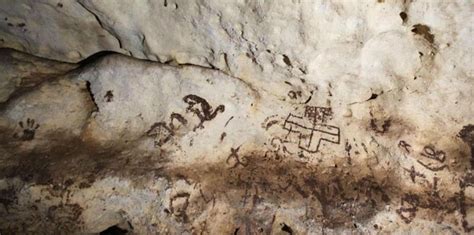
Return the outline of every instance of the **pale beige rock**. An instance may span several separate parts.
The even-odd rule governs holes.
[[[0,5],[0,16],[9,18],[0,26],[0,45],[63,61],[78,62],[97,52],[114,51],[125,55],[104,53],[74,65],[50,61],[45,63],[14,51],[2,56],[22,63],[2,59],[2,66],[10,70],[1,83],[0,97],[5,97],[0,108],[0,219],[0,232],[45,233],[98,233],[114,225],[135,234],[322,234],[361,233],[467,234],[473,232],[474,202],[474,134],[472,48],[473,4],[465,1],[177,1],[136,1],[118,4],[111,1],[24,1]],[[21,93],[12,85],[24,78],[36,78],[35,87]]]
[[[273,84],[280,89],[268,93],[241,80],[218,71],[194,66],[172,66],[140,61],[117,55],[106,56],[63,78],[45,83],[37,89],[8,102],[2,113],[3,133],[19,133],[2,135],[4,191],[20,199],[10,200],[16,207],[6,204],[5,210],[17,210],[7,221],[26,220],[33,232],[48,228],[63,231],[100,232],[113,225],[130,223],[135,233],[151,233],[158,231],[171,233],[257,231],[272,233],[289,230],[295,233],[319,233],[322,229],[331,234],[354,230],[359,232],[396,231],[427,232],[419,227],[426,223],[430,230],[440,232],[449,227],[452,231],[465,232],[461,222],[470,218],[470,210],[463,211],[471,200],[470,185],[469,146],[462,141],[469,138],[468,125],[464,134],[457,135],[460,129],[449,132],[448,126],[455,114],[469,118],[469,110],[461,114],[435,112],[442,109],[451,101],[447,99],[433,103],[429,98],[463,91],[458,89],[437,90],[436,96],[431,93],[410,93],[409,89],[398,89],[381,93],[367,101],[339,105],[327,93],[313,92],[312,99],[305,98],[307,86],[303,83],[288,93],[287,83]],[[421,101],[412,115],[402,115],[400,111],[414,99]],[[27,117],[42,125],[22,129],[17,123]],[[51,224],[40,222],[46,210],[55,210]],[[311,132],[311,112],[316,113],[317,131]],[[433,128],[438,122],[446,124],[445,132],[434,132]],[[11,176],[19,176],[21,185],[12,187]],[[2,228],[21,229],[12,222],[4,222]],[[28,212],[33,205],[41,209],[33,215]],[[469,100],[455,99],[461,105],[469,105]],[[423,111],[423,99],[432,109]],[[288,99],[281,100],[278,93],[287,94]],[[406,197],[418,197],[416,204]],[[416,212],[409,211],[413,204],[418,208]],[[211,223],[218,217],[222,224]],[[327,97],[323,103],[318,97]],[[351,116],[344,107],[350,107]]]

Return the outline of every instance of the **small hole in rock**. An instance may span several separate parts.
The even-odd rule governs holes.
[[[291,67],[292,65],[290,59],[287,57],[289,56],[283,55],[283,61],[286,65]]]
[[[405,12],[400,12],[400,14],[399,14],[403,22],[405,23],[408,16],[407,15]]]
[[[290,228],[292,227],[290,227],[284,223],[283,222],[281,230],[288,233],[289,234],[293,234],[293,230]]]
[[[127,234],[128,231],[124,229],[119,228],[117,225],[113,225],[115,226],[110,227],[103,231],[98,234],[103,235],[120,235]]]
[[[372,93],[370,98],[367,100],[372,100],[377,98],[378,96],[378,94]]]

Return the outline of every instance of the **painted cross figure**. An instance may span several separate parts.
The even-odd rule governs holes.
[[[328,120],[332,119],[332,112],[331,108],[308,106],[306,106],[304,117],[295,115],[290,113],[284,122],[283,129],[289,131],[285,139],[289,138],[290,134],[296,134],[299,149],[311,153],[317,153],[323,141],[336,144],[340,144],[340,129],[336,126],[325,124]]]
[[[409,173],[410,177],[412,182],[415,183],[416,176],[417,177],[426,178],[424,174],[420,173],[415,170],[414,166],[410,166],[412,167],[410,169],[404,168],[405,171]]]

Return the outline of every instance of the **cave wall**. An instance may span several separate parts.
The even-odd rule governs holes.
[[[0,0],[0,148],[0,233],[98,233],[110,227],[133,234],[318,234],[363,233],[468,234],[474,231],[474,168],[473,41],[473,4],[468,1],[395,1],[384,0],[348,1],[196,1],[174,0],[152,1],[104,1]]]

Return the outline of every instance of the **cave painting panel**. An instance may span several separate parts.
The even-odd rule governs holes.
[[[340,129],[336,126],[327,124],[328,120],[332,119],[332,112],[331,108],[310,106],[306,106],[305,112],[303,116],[299,116],[291,113],[287,116],[283,125],[283,129],[289,131],[285,137],[286,140],[295,138],[298,144],[298,148],[309,153],[315,153],[319,152],[322,142],[326,142],[336,144],[340,144]]]

